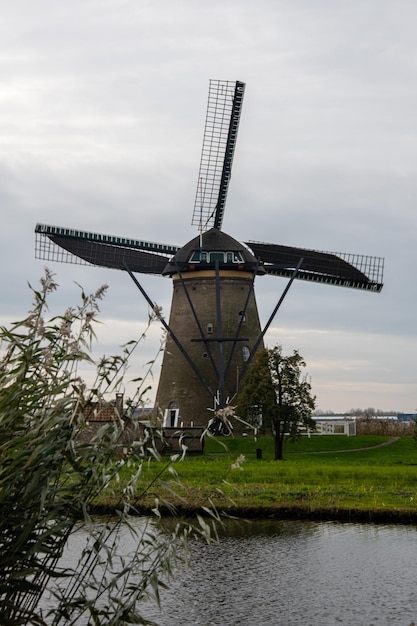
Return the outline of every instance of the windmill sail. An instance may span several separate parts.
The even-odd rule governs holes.
[[[221,229],[229,182],[230,182],[232,165],[245,89],[245,83],[238,81],[211,80],[210,84],[204,136],[199,175],[192,224],[199,226],[202,231],[213,227]]]
[[[354,254],[325,252],[267,243],[246,242],[255,255],[262,263],[267,274],[290,277],[299,260],[303,257],[303,263],[297,274],[298,279],[378,292],[382,289],[384,258]]]
[[[168,244],[161,244],[71,229],[41,224],[37,224],[35,230],[35,257],[44,260],[78,264],[88,264],[116,269],[125,269],[126,264],[132,271],[150,274],[161,274],[171,256],[177,252],[179,248]]]

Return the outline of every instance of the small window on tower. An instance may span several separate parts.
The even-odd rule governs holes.
[[[243,346],[242,351],[244,361],[246,361],[248,360],[250,355],[250,351],[248,346]]]
[[[193,252],[189,260],[191,262],[207,262],[207,252],[200,250]]]
[[[239,311],[239,321],[244,322],[246,322],[246,315],[244,311],[242,310],[243,311]]]
[[[207,334],[212,334],[213,332],[213,325],[212,323],[208,323],[207,326]]]

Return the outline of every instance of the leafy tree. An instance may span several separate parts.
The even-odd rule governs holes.
[[[261,430],[271,428],[272,422],[276,407],[276,396],[269,368],[269,351],[265,349],[259,351],[255,359],[249,367],[245,377],[243,386],[236,400],[239,414],[255,427],[259,425],[258,416],[262,416],[262,421]]]
[[[292,355],[286,356],[282,354],[282,346],[278,345],[273,348],[260,351],[254,362],[248,370],[243,388],[238,398],[239,410],[250,415],[252,407],[257,406],[261,409],[265,424],[272,426],[275,438],[275,460],[282,460],[284,440],[286,436],[294,440],[300,436],[302,427],[308,427],[314,429],[315,423],[311,416],[315,406],[315,396],[312,395],[310,382],[302,370],[307,365],[298,351],[294,350]]]
[[[0,370],[0,619],[1,625],[58,624],[116,625],[149,623],[139,612],[139,601],[147,596],[158,600],[158,587],[170,568],[187,529],[179,527],[170,537],[160,532],[154,524],[139,527],[131,522],[131,516],[137,513],[141,495],[146,492],[147,486],[140,482],[142,460],[138,457],[125,459],[115,453],[115,445],[126,427],[121,415],[95,435],[95,439],[87,444],[80,443],[79,436],[86,426],[86,408],[93,402],[103,403],[107,393],[113,398],[120,387],[128,357],[139,341],[129,342],[122,356],[103,358],[97,366],[93,364],[89,352],[104,287],[91,295],[81,294],[81,305],[69,309],[61,316],[46,320],[47,298],[57,287],[52,274],[46,271],[39,291],[33,290],[34,304],[27,317],[8,328],[0,328],[1,351]],[[117,513],[98,525],[91,523],[91,507],[98,495],[112,487],[126,463],[130,464],[131,479],[115,507]],[[59,561],[72,534],[81,527],[86,531],[88,540],[74,569],[60,567]],[[87,362],[97,368],[92,393],[78,375],[79,366]],[[119,548],[118,536],[130,530],[134,548],[128,557]],[[55,599],[54,608],[41,614],[40,602],[46,589]],[[137,398],[131,401],[132,411],[137,405]]]

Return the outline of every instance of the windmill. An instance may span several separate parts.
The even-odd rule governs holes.
[[[245,88],[242,82],[211,80],[210,85],[200,168],[192,222],[198,229],[198,235],[184,246],[178,246],[107,235],[42,224],[36,224],[36,257],[40,259],[107,267],[127,271],[151,307],[155,306],[137,278],[137,274],[153,274],[172,278],[173,292],[169,323],[159,317],[167,332],[167,336],[155,404],[166,426],[204,426],[211,415],[206,411],[226,408],[235,395],[256,352],[263,347],[264,336],[294,279],[378,292],[382,289],[383,259],[362,255],[324,252],[255,241],[239,242],[222,231],[222,225]],[[287,278],[288,282],[267,323],[261,328],[254,292],[255,276],[270,275]]]

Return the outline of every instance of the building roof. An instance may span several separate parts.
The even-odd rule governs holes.
[[[203,232],[202,237],[198,236],[194,238],[182,247],[174,256],[167,265],[162,273],[165,275],[171,275],[177,272],[176,265],[182,269],[188,264],[193,252],[197,252],[201,249],[207,252],[212,251],[239,252],[243,260],[243,264],[245,268],[254,270],[258,263],[256,258],[247,247],[222,231],[212,227],[210,230]],[[264,273],[261,268],[258,268],[258,273]]]
[[[115,404],[99,403],[93,403],[86,406],[84,412],[84,417],[87,422],[111,422],[119,420],[120,417],[118,409]]]

